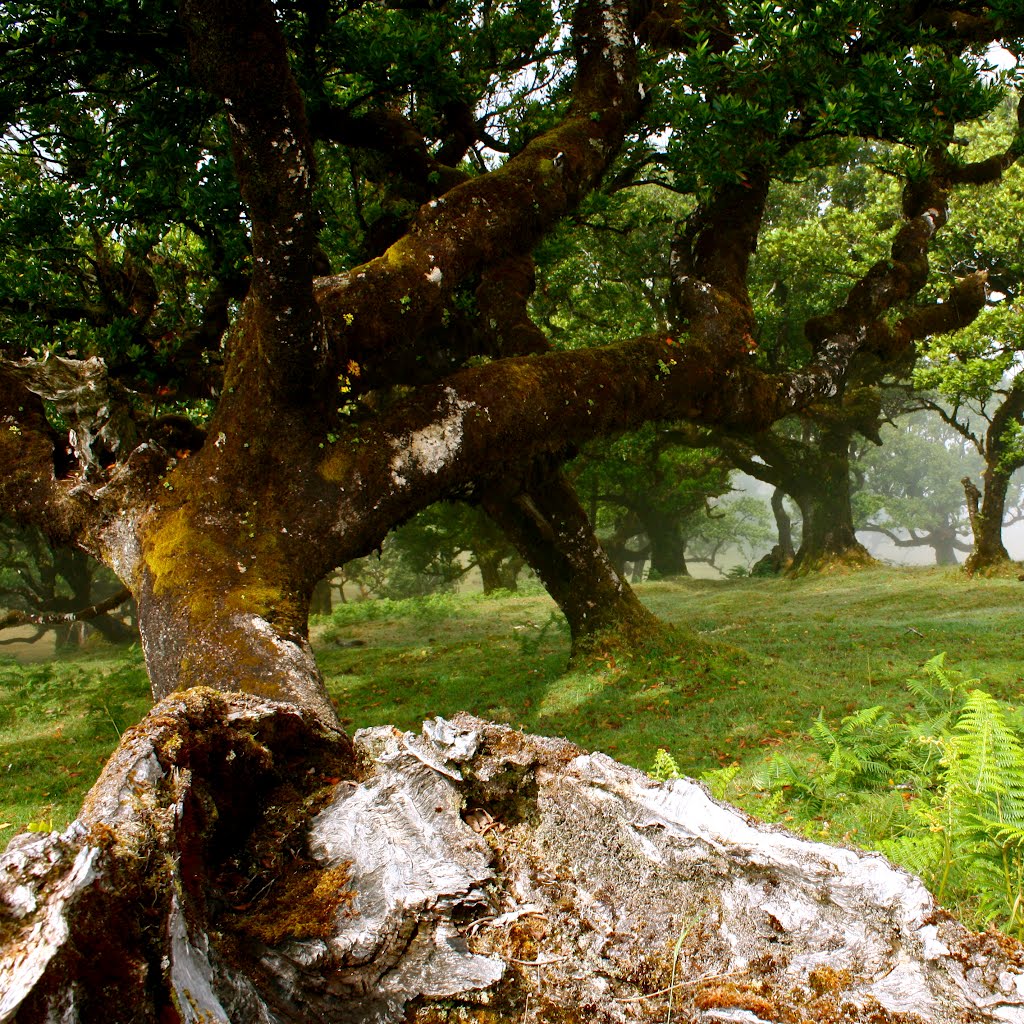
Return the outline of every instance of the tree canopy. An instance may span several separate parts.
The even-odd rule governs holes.
[[[389,529],[440,498],[478,502],[511,538],[567,612],[575,636],[643,614],[599,547],[560,464],[586,440],[666,420],[754,433],[814,403],[844,398],[851,366],[900,359],[915,342],[967,326],[985,303],[985,269],[964,260],[955,280],[930,281],[928,253],[959,191],[998,180],[1022,151],[1017,125],[965,152],[958,132],[1006,101],[1017,67],[998,72],[989,55],[1017,53],[1024,19],[1014,3],[813,3],[792,6],[644,3],[372,3],[153,0],[132,4],[5,4],[0,48],[5,144],[0,154],[0,347],[0,509],[108,563],[135,596],[155,695],[200,683],[299,701],[334,720],[305,639],[309,593],[327,570],[375,549]],[[837,166],[847,174],[823,196],[821,230],[868,233],[846,283],[790,316],[786,359],[758,356],[767,325],[751,297],[751,259],[762,232],[785,213],[780,183],[805,182],[812,193]],[[846,179],[880,174],[895,182],[888,229],[857,214]],[[622,281],[593,276],[585,304],[571,286],[600,264],[585,231],[628,249]],[[548,268],[536,297],[535,255]]]

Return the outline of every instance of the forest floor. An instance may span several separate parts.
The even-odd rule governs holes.
[[[670,752],[681,771],[697,777],[736,763],[747,778],[778,751],[800,750],[819,711],[833,724],[858,709],[881,704],[898,716],[914,708],[905,682],[936,654],[946,652],[946,665],[980,681],[989,694],[1014,704],[1024,690],[1024,632],[1019,628],[1024,584],[1013,578],[969,580],[953,569],[881,568],[793,579],[680,580],[640,585],[637,592],[648,606],[677,630],[668,643],[632,654],[600,649],[587,667],[567,670],[569,639],[563,623],[547,595],[449,596],[346,604],[312,623],[312,641],[344,725],[350,730],[385,723],[416,730],[423,719],[464,710],[532,732],[560,736],[649,770],[660,747]],[[21,829],[63,828],[70,819],[124,730],[145,714],[150,701],[140,651],[97,647],[71,658],[27,665],[0,653],[0,848]],[[756,809],[763,795],[746,786],[746,803]]]

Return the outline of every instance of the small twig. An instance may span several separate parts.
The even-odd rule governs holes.
[[[907,627],[906,632],[911,633],[919,637],[924,638],[924,634],[920,631],[913,627]]]
[[[569,955],[557,957],[553,957],[546,960],[539,960],[528,961],[505,955],[504,959],[512,963],[523,966],[532,967],[540,967],[564,961],[570,959]]]
[[[715,975],[705,975],[695,979],[677,982],[664,989],[631,997],[617,997],[615,1001],[621,1003],[632,1003],[654,998],[669,994],[678,989],[696,986],[708,982],[715,982],[738,976],[748,972],[744,969],[736,970]]]

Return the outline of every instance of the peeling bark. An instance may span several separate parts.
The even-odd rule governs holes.
[[[0,859],[0,1021],[88,1020],[288,1022],[333,1021],[343,1024],[512,1020],[617,1024],[633,1021],[813,1020],[819,1022],[1018,1022],[1024,1020],[1024,950],[1011,940],[970,933],[937,908],[918,880],[876,855],[809,842],[712,800],[702,786],[687,779],[665,784],[564,741],[532,737],[467,716],[427,722],[420,737],[383,727],[358,733],[354,745],[298,710],[253,698],[195,690],[166,701],[124,739],[74,824],[63,835],[21,836]]]

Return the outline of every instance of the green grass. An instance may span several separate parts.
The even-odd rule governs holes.
[[[553,606],[545,597],[436,599],[431,613],[401,601],[370,621],[360,605],[343,607],[316,628],[321,663],[347,728],[387,723],[414,729],[424,717],[463,709],[535,732],[562,735],[646,769],[659,745],[669,748],[685,771],[694,775],[771,747],[802,731],[821,708],[836,718],[859,707],[883,703],[897,710],[908,698],[903,682],[926,660],[943,650],[960,670],[983,677],[992,693],[1010,698],[1024,687],[1024,641],[1017,626],[1022,588],[1017,580],[967,580],[954,570],[874,569],[793,580],[684,581],[643,585],[638,591],[647,605],[682,632],[675,649],[616,658],[585,671],[565,672],[569,639],[562,625],[552,622]]]
[[[74,661],[20,665],[9,658],[0,660],[0,848],[18,831],[61,829],[73,818],[83,797],[96,778],[124,729],[142,717],[149,708],[149,689],[140,653],[135,649],[118,653],[95,653],[77,657]]]
[[[931,655],[947,650],[949,665],[982,679],[992,694],[1014,700],[1024,689],[1024,639],[1018,626],[1023,584],[1011,579],[967,580],[953,569],[876,569],[791,580],[684,581],[640,586],[640,598],[679,631],[673,644],[627,656],[611,653],[588,668],[567,672],[568,635],[547,596],[449,597],[346,605],[312,625],[313,643],[347,729],[387,723],[415,730],[424,718],[465,710],[535,732],[562,736],[648,769],[659,746],[669,749],[684,772],[696,775],[735,761],[754,763],[774,748],[798,742],[821,707],[833,721],[859,707],[883,704],[899,712],[909,701],[904,682]],[[145,713],[147,693],[139,653],[133,650],[37,667],[0,660],[0,842],[32,822],[65,826],[124,728]]]

